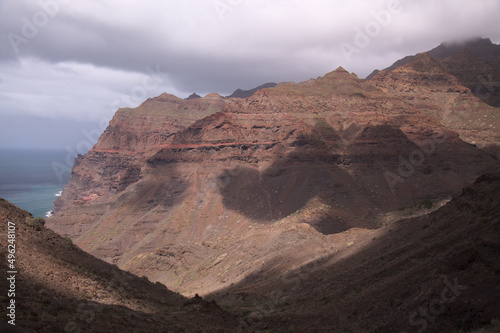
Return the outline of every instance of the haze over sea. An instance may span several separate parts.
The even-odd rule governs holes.
[[[73,165],[68,165],[67,157],[71,164],[73,159],[67,156],[68,152],[62,151],[20,150],[12,150],[2,149],[0,152],[0,197],[5,199],[23,209],[33,214],[34,217],[41,216],[46,218],[53,209],[53,203],[61,193],[64,186],[68,181],[70,176],[69,171]],[[60,168],[53,169],[54,164]]]

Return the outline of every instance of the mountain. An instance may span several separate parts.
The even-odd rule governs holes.
[[[381,71],[369,80],[361,79],[340,67],[322,77],[298,83],[290,82],[259,90],[247,98],[224,98],[216,93],[188,101],[166,94],[146,101],[136,109],[119,109],[95,146],[87,154],[76,159],[71,178],[55,205],[56,215],[47,220],[48,227],[69,238],[85,251],[120,268],[162,284],[188,298],[198,294],[214,300],[239,317],[238,326],[244,331],[269,330],[307,332],[342,330],[386,332],[408,329],[407,324],[427,325],[430,332],[480,328],[499,316],[495,310],[487,310],[497,295],[482,296],[498,279],[495,259],[498,243],[492,236],[497,228],[495,202],[499,177],[491,174],[500,170],[500,110],[483,102],[462,81],[472,81],[474,71],[488,70],[489,63],[466,50],[454,55],[437,60],[423,52],[391,71]],[[461,276],[470,280],[477,273],[485,290],[470,282],[465,298],[435,313],[441,315],[436,320],[412,315],[424,301],[432,302],[445,286]],[[485,173],[470,190],[462,191]],[[458,64],[469,63],[461,72]],[[309,326],[315,317],[319,324]]]
[[[467,49],[468,50],[479,58],[493,65],[500,60],[500,46],[495,44],[488,38],[475,38],[470,40],[459,42],[447,42],[443,43],[431,50],[426,52],[432,59],[439,61],[449,57],[455,57]],[[416,55],[411,56],[407,56],[397,61],[392,65],[384,70],[387,71],[391,71],[406,64],[412,60]],[[375,75],[372,73],[365,79],[370,79]]]
[[[388,94],[402,98],[405,102],[435,119],[448,128],[457,132],[462,140],[484,149],[500,159],[500,153],[496,147],[499,139],[498,123],[499,115],[498,109],[481,102],[470,90],[463,86],[461,81],[455,76],[451,74],[438,62],[430,57],[428,53],[423,53],[417,55],[408,63],[392,71],[381,71],[369,81],[382,89]]]
[[[107,193],[119,191],[138,180],[140,169],[146,158],[162,147],[170,143],[175,133],[185,128],[197,120],[221,110],[225,104],[223,98],[217,94],[211,94],[199,99],[184,100],[172,95],[164,93],[157,97],[149,99],[135,109],[122,108],[117,111],[95,146],[84,156],[80,156],[75,160],[72,175],[73,181],[68,184],[65,189],[67,194],[55,203],[55,210],[61,210],[69,204],[65,198],[79,196],[82,203],[92,201],[96,195],[101,196]]]
[[[445,71],[457,77],[462,84],[468,88],[479,98],[484,102],[492,106],[500,107],[500,45],[492,43],[490,39],[486,38],[477,38],[462,42],[453,42],[443,43],[426,53],[440,64]],[[392,71],[407,64],[417,56],[405,56],[383,71]],[[375,70],[365,79],[370,80],[378,74],[380,70]]]
[[[187,100],[199,98],[201,98],[201,96],[197,95],[199,94],[194,93],[192,94],[185,99]]]
[[[237,89],[230,95],[226,97],[235,98],[247,98],[253,96],[257,91],[262,89],[275,87],[278,84],[274,83],[266,83],[255,88],[248,90]]]
[[[216,304],[197,299],[190,300],[170,291],[163,285],[150,282],[145,276],[141,278],[117,268],[82,251],[67,238],[62,237],[41,225],[30,225],[26,221],[31,215],[0,198],[1,255],[3,259],[0,265],[3,272],[12,271],[12,267],[7,267],[7,245],[15,244],[15,280],[1,279],[0,286],[5,292],[0,300],[4,309],[11,304],[11,299],[15,300],[15,317],[9,317],[8,321],[14,319],[15,327],[2,320],[0,326],[2,332],[102,332],[114,331],[133,332],[141,331],[153,332],[160,327],[169,327],[170,332],[193,332],[208,329],[212,331],[233,332],[237,326],[236,319],[219,308]],[[7,238],[8,230],[15,230],[15,238]],[[15,295],[7,296],[7,290],[15,290]],[[13,243],[7,240],[14,239]]]
[[[299,83],[285,83],[259,91],[250,98],[223,100],[215,96],[187,101],[163,96],[164,101],[148,100],[137,109],[119,110],[95,147],[75,163],[72,178],[57,203],[57,213],[47,224],[59,233],[69,236],[86,251],[131,272],[146,272],[151,280],[161,282],[177,292],[206,294],[253,272],[256,268],[252,262],[269,262],[283,255],[280,251],[260,251],[262,244],[274,244],[300,226],[294,237],[300,247],[302,234],[334,235],[352,230],[380,228],[380,216],[425,200],[438,201],[454,195],[483,173],[499,168],[499,160],[481,148],[494,150],[500,140],[498,130],[489,130],[489,125],[500,126],[497,110],[483,103],[435,61],[424,54],[395,71],[382,73],[370,81],[360,79],[340,68],[318,79]],[[213,111],[205,118],[201,107],[175,132],[169,132],[172,114],[183,112],[191,103],[198,103]],[[169,122],[149,120],[150,114],[168,118]],[[152,128],[152,124],[166,124],[164,128]]]

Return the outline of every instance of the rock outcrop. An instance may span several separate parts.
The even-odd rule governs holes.
[[[194,93],[192,94],[185,99],[187,100],[201,98],[201,96],[197,95],[199,94]]]

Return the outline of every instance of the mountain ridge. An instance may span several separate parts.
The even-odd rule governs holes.
[[[443,43],[431,50],[426,52],[429,56],[443,66],[447,72],[457,77],[463,85],[467,87],[479,98],[484,102],[492,106],[496,107],[500,106],[500,64],[500,45],[495,44],[488,38],[476,38],[467,41]],[[414,59],[417,55],[412,55],[398,60],[392,65],[384,69],[384,71],[392,71],[397,68],[405,65]],[[380,71],[375,69],[371,74],[366,77],[367,81],[373,79]]]
[[[124,128],[113,122],[95,147],[74,166],[72,180],[57,203],[60,208],[49,222],[50,227],[75,239],[76,243],[91,253],[132,271],[154,266],[150,262],[164,262],[151,269],[151,277],[178,291],[189,287],[192,292],[207,292],[204,288],[222,286],[224,279],[214,280],[208,267],[189,266],[182,262],[162,261],[166,251],[181,261],[183,251],[192,254],[191,262],[200,264],[220,252],[209,245],[215,240],[227,242],[226,247],[238,246],[234,232],[252,233],[252,229],[271,227],[278,223],[297,223],[297,216],[319,234],[330,235],[358,228],[378,228],[377,219],[379,215],[425,199],[438,200],[454,194],[483,173],[498,167],[498,162],[494,157],[473,145],[488,147],[498,141],[498,130],[489,129],[489,124],[499,125],[498,112],[484,104],[434,60],[424,54],[395,71],[381,73],[369,82],[340,68],[317,79],[296,83],[282,83],[273,88],[264,89],[247,98],[179,100],[167,95],[160,97],[175,105],[175,112],[180,112],[191,103],[206,103],[211,115],[190,118],[191,124],[180,129],[159,144],[144,135],[140,148],[120,150],[105,150],[114,147],[115,127]],[[157,102],[153,98],[137,109],[124,111],[141,117],[150,109],[155,113]],[[463,119],[470,116],[467,105],[474,106],[477,122],[471,127]],[[194,269],[207,270],[197,283],[190,279]],[[163,267],[174,267],[175,274],[165,273]],[[489,116],[487,124],[478,121],[485,115]],[[182,245],[185,239],[192,239],[192,245]],[[101,178],[96,178],[95,169],[101,170]]]

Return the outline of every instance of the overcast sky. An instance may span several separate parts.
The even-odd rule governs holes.
[[[182,0],[99,0],[0,0],[0,147],[69,148],[82,150],[87,137],[96,138],[119,107],[138,106],[144,99],[168,92],[183,98],[194,92],[202,95],[212,92],[228,95],[237,88],[249,89],[266,82],[300,81],[318,77],[341,66],[363,78],[373,70],[387,67],[404,56],[432,49],[444,41],[455,41],[479,36],[488,37],[495,43],[500,43],[500,0]]]

